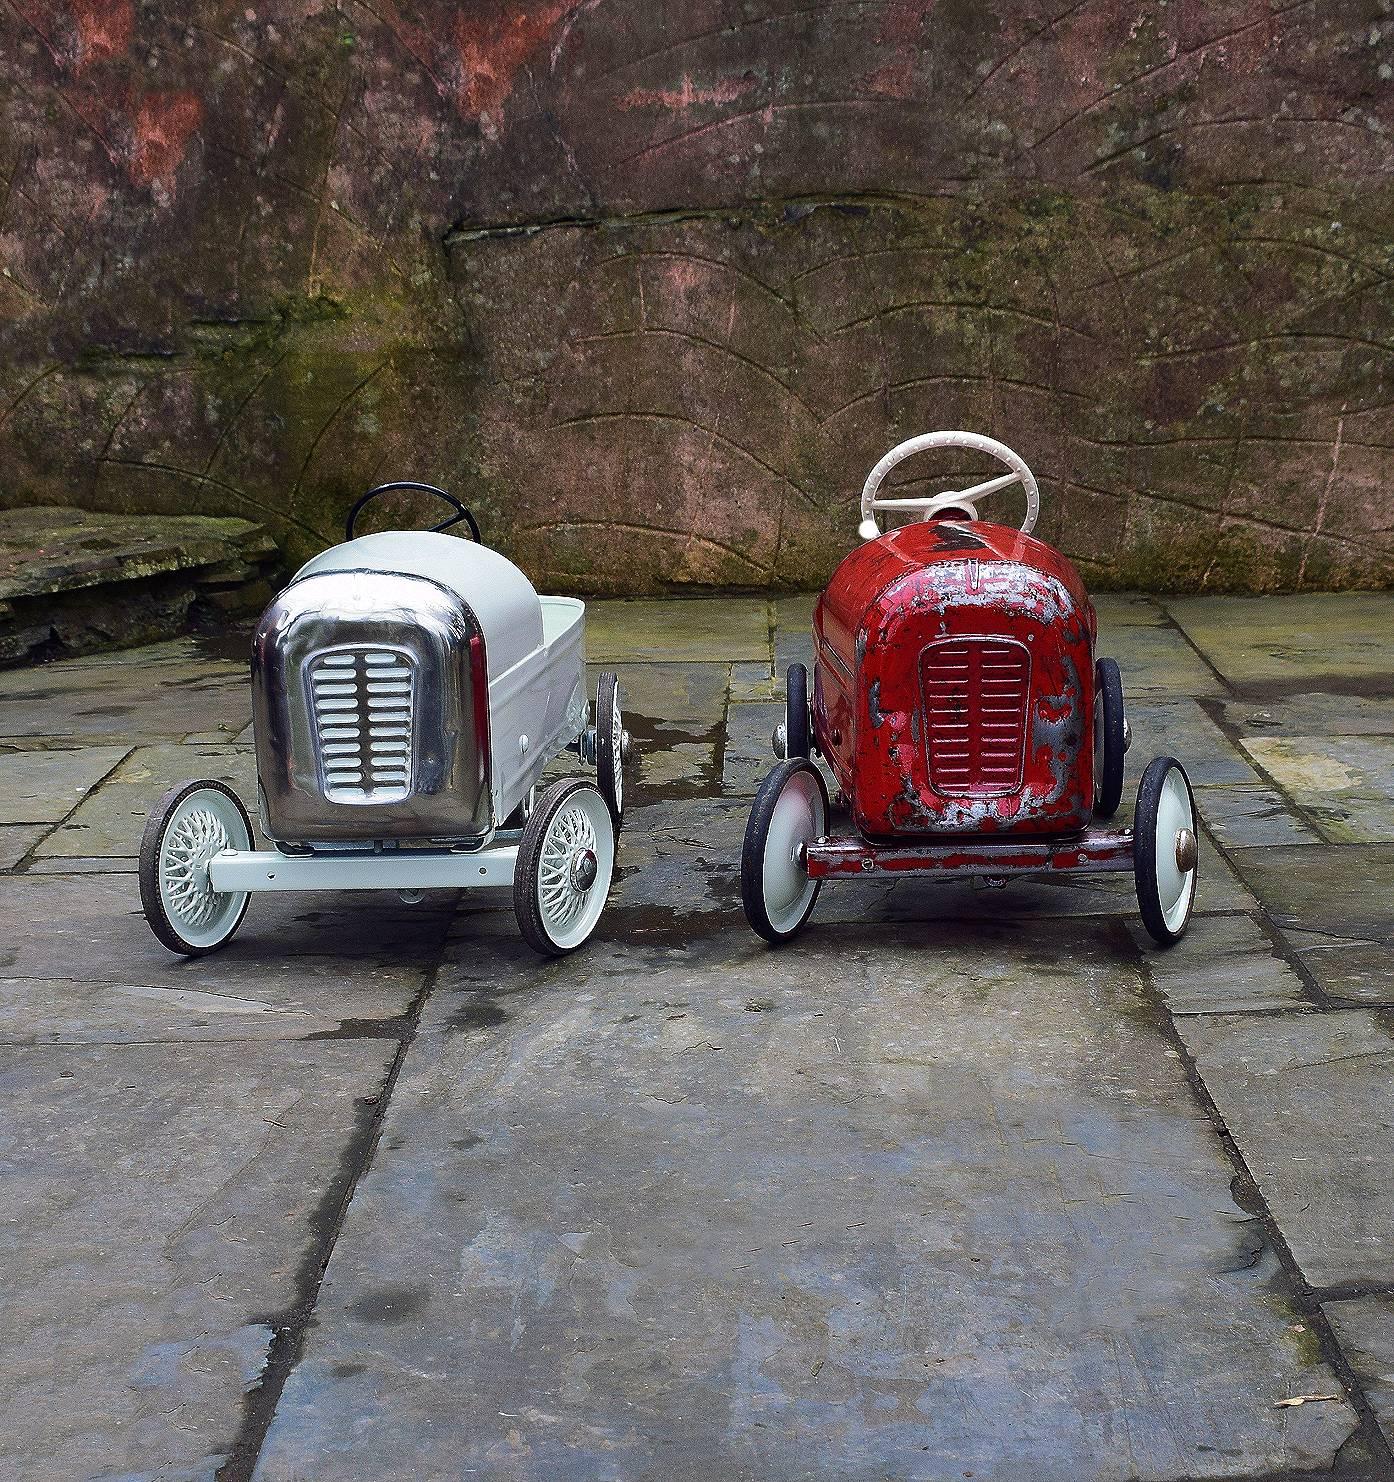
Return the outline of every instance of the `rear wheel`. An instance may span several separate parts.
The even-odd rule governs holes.
[[[811,756],[812,746],[811,716],[808,698],[808,676],[806,667],[801,663],[796,663],[787,668],[786,683],[785,755],[789,758],[807,758]]]
[[[1194,904],[1198,865],[1198,839],[1194,799],[1186,772],[1174,758],[1158,757],[1149,764],[1140,783],[1134,821],[1134,864],[1136,891],[1142,920],[1150,935],[1162,946],[1172,945],[1185,933]]]
[[[1112,818],[1117,811],[1123,791],[1125,754],[1127,746],[1124,699],[1121,676],[1117,663],[1110,657],[1097,661],[1095,674],[1094,722],[1094,815],[1100,818]]]
[[[610,807],[595,785],[581,778],[557,782],[542,795],[530,815],[518,848],[514,880],[514,909],[522,935],[529,945],[544,955],[559,956],[579,947],[592,933],[608,898],[615,862],[615,830]]]
[[[249,818],[237,795],[220,781],[202,780],[186,783],[167,792],[151,812],[142,836],[138,868],[139,889],[146,918],[156,937],[171,951],[188,956],[206,955],[224,945],[239,928],[250,900],[247,891],[219,892],[211,887],[208,862],[223,849],[250,850],[253,836]]]
[[[826,787],[818,770],[807,758],[791,757],[776,764],[758,790],[747,826],[742,853],[741,884],[743,906],[752,929],[775,945],[791,937],[801,929],[811,913],[822,883],[808,877],[804,849],[826,833],[828,806]]]
[[[620,687],[616,673],[607,671],[601,674],[598,687],[596,722],[596,763],[599,788],[609,806],[615,830],[622,828],[624,801],[624,768],[626,744],[621,707]]]

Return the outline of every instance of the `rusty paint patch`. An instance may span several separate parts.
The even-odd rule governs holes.
[[[564,0],[557,0],[529,11],[505,6],[501,13],[485,20],[463,13],[456,15],[454,36],[463,75],[459,96],[461,111],[479,121],[487,137],[498,135],[503,106],[512,94],[519,72],[561,19],[574,8]]]
[[[134,30],[135,16],[132,0],[71,0],[71,10],[76,30],[76,47],[73,62],[74,72],[78,74],[93,63],[123,56],[129,47]]]
[[[160,184],[172,195],[172,179],[186,155],[189,143],[203,120],[203,105],[195,94],[185,91],[149,94],[142,101],[133,120],[133,138],[128,170],[133,183],[149,186]]]

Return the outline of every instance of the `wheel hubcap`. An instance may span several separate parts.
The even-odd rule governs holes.
[[[589,848],[577,849],[571,858],[570,877],[572,888],[579,892],[585,892],[593,885],[598,873],[598,861],[594,850]]]
[[[806,772],[799,772],[789,779],[775,804],[768,831],[762,869],[765,910],[772,925],[779,931],[791,930],[803,919],[818,883],[808,877],[806,865],[808,844],[822,835],[826,822],[822,796],[815,779]]]
[[[1159,902],[1166,925],[1172,932],[1180,932],[1189,916],[1196,878],[1197,848],[1194,819],[1188,790],[1179,772],[1173,769],[1166,777],[1159,796],[1155,841],[1156,876]]]

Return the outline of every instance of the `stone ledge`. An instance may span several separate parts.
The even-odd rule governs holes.
[[[48,506],[0,510],[0,667],[146,642],[187,631],[191,626],[253,612],[268,600],[279,552],[263,528],[246,520],[192,515],[119,515]]]

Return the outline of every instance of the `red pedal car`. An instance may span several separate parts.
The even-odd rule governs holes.
[[[840,564],[814,610],[815,673],[811,704],[804,665],[787,671],[786,719],[774,734],[777,763],[757,793],[746,831],[741,870],[743,906],[754,930],[774,944],[792,936],[807,922],[824,879],[851,876],[980,877],[999,885],[1012,875],[1131,870],[1143,922],[1157,943],[1169,946],[1185,932],[1194,902],[1197,868],[1196,813],[1190,782],[1178,760],[1158,756],[1141,778],[1132,830],[1108,826],[1121,800],[1125,751],[1130,739],[1117,664],[1096,656],[1096,610],[1067,558],[1031,535],[1040,505],[1037,483],[1023,460],[1000,442],[974,433],[947,431],[918,436],[895,447],[872,470],[861,493],[861,545]],[[886,474],[913,453],[946,448],[991,454],[1009,471],[962,490],[920,497],[881,498]],[[979,519],[977,501],[1019,482],[1026,494],[1026,517],[1019,531]],[[812,752],[827,762],[851,819],[850,832],[830,834],[828,791]],[[876,511],[916,515],[918,520],[882,534]]]

